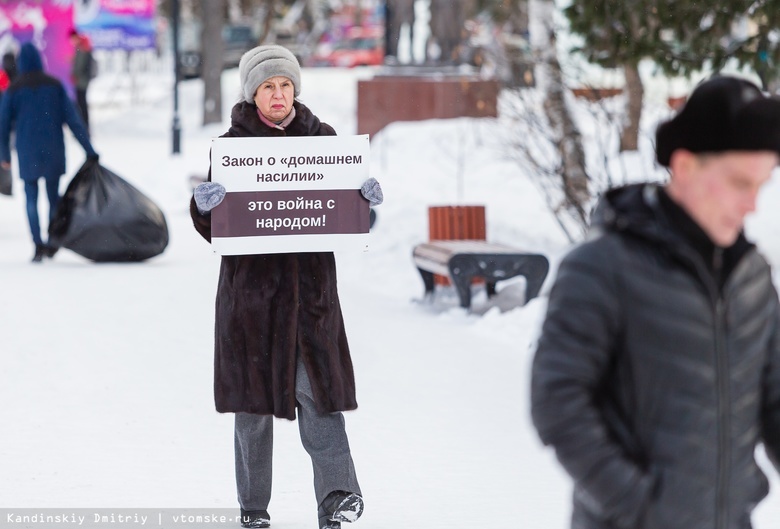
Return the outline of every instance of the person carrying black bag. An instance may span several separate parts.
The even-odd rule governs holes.
[[[59,198],[59,182],[66,169],[66,164],[63,125],[67,124],[85,151],[88,159],[97,159],[98,155],[91,144],[86,127],[61,82],[45,73],[40,53],[32,43],[26,43],[21,47],[18,63],[19,75],[4,95],[0,104],[0,166],[8,170],[11,166],[10,136],[12,131],[16,131],[16,147],[19,165],[19,174],[24,183],[27,206],[27,214],[35,250],[33,262],[41,262],[44,257],[52,257],[57,250],[42,241],[38,210],[38,180],[44,178],[49,205],[49,221],[53,218]]]

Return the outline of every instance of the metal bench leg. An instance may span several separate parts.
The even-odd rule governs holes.
[[[432,295],[434,290],[434,274],[425,270],[421,269],[418,266],[418,270],[422,278],[424,284],[425,290],[425,297]]]
[[[525,301],[526,303],[532,299],[537,297],[544,282],[545,276],[532,275],[530,276],[526,276],[526,297]]]
[[[471,296],[471,284],[472,280],[471,276],[457,275],[452,275],[452,281],[457,291],[460,302],[460,306],[464,308],[470,308]]]
[[[537,255],[534,259],[529,260],[526,269],[525,278],[526,276],[526,303],[530,300],[538,296],[539,293],[547,275],[549,268],[549,264],[546,258]]]
[[[472,256],[463,254],[457,254],[450,258],[448,265],[449,274],[459,296],[461,307],[469,309],[471,302],[471,289],[472,279],[479,274],[479,268],[477,263]]]

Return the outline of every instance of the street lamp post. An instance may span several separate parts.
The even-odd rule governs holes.
[[[173,41],[174,75],[173,102],[174,102],[172,132],[172,150],[173,154],[178,154],[181,150],[181,126],[179,114],[179,104],[178,85],[180,77],[179,34],[179,0],[172,0],[171,9]]]

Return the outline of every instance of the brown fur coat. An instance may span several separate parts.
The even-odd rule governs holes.
[[[215,403],[218,412],[245,412],[294,419],[296,403],[294,387],[297,355],[304,364],[311,382],[317,407],[321,413],[350,410],[357,408],[353,369],[338,296],[335,261],[333,253],[282,254],[222,256],[216,301],[215,334]],[[333,128],[322,122],[299,102],[295,102],[296,117],[285,131],[270,128],[260,121],[254,104],[240,102],[232,109],[232,125],[224,137],[318,136],[335,135]],[[199,213],[192,199],[190,209],[195,229],[210,242],[211,218]]]

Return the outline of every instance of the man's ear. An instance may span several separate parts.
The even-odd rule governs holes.
[[[682,182],[686,181],[693,171],[695,166],[699,163],[697,156],[693,153],[685,149],[681,149],[677,148],[671,155],[670,160],[669,167],[672,173],[672,180],[678,180],[678,182]]]
[[[670,174],[670,178],[666,188],[668,194],[674,201],[681,205],[685,203],[690,192],[692,179],[695,178],[696,171],[696,167],[700,162],[697,155],[685,149],[677,149],[671,154],[669,164]]]

